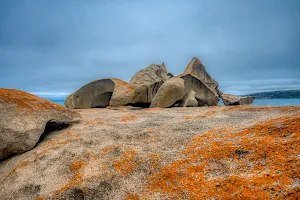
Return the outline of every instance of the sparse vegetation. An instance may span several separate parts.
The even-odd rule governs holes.
[[[115,108],[107,109],[80,110],[83,121],[67,129],[55,132],[46,137],[36,148],[29,152],[21,159],[12,158],[7,165],[7,174],[2,173],[0,181],[4,184],[4,196],[12,194],[12,188],[7,185],[10,181],[22,179],[26,176],[26,180],[39,181],[41,190],[32,198],[44,199],[73,197],[92,199],[98,196],[108,199],[264,199],[296,199],[299,195],[299,163],[300,111],[299,107],[265,107],[237,106],[235,107],[213,107],[131,110],[127,108],[121,108],[121,112]],[[45,180],[51,175],[57,183],[53,186]],[[18,186],[20,190],[27,185],[25,181]],[[110,122],[111,126],[103,125]]]

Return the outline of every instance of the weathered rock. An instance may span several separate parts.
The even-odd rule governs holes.
[[[219,97],[222,97],[220,96],[224,93],[222,91],[217,88],[216,90]]]
[[[165,81],[169,79],[167,71],[165,67],[164,63],[160,65],[153,64],[138,72],[132,77],[129,83],[132,85],[135,91],[135,96],[133,100],[133,103],[146,104],[150,104],[155,95],[161,86]]]
[[[0,162],[0,200],[87,200],[156,199],[220,199],[250,199],[255,196],[259,199],[297,199],[299,195],[299,190],[297,186],[299,179],[299,158],[300,148],[298,148],[300,123],[300,107],[246,107],[242,106],[235,109],[224,109],[224,107],[180,109],[148,109],[136,111],[129,109],[124,109],[120,112],[112,109],[86,109],[78,110],[82,116],[82,121],[66,129],[49,133],[31,150],[25,153],[11,157]],[[123,122],[123,118],[128,119]]]
[[[198,102],[196,98],[195,99],[196,91],[195,93],[192,89],[190,92],[185,95],[182,101],[180,106],[183,107],[196,107],[198,106]]]
[[[249,104],[253,103],[253,102],[255,98],[256,97],[248,96],[237,96],[229,94],[222,94],[221,97],[223,101],[224,105],[228,106],[237,105],[242,105]]]
[[[126,82],[123,81],[119,79],[114,78],[110,79],[114,82],[115,86],[111,99],[109,103],[109,106],[115,107],[122,106],[126,105],[132,102],[132,98],[134,97],[135,92],[132,86]]]
[[[133,88],[127,83],[121,80],[114,78],[108,79],[102,79],[91,82],[82,87],[77,91],[73,93],[66,99],[65,104],[69,108],[93,108],[98,107],[103,108],[109,106],[113,106],[113,107],[126,105],[132,102],[132,99],[135,93]]]
[[[74,109],[73,98],[73,96],[75,92],[74,92],[68,96],[65,100],[64,103],[67,108]]]
[[[71,122],[75,118],[79,117],[79,114],[64,107],[33,95],[19,90],[7,89],[0,88],[0,160],[14,154],[19,154],[29,150],[34,147],[45,130],[46,124],[49,122],[53,122],[66,124]]]
[[[219,99],[218,95],[213,91],[205,84],[199,79],[196,77],[192,75],[186,75],[182,77],[184,80],[184,85],[186,92],[187,93],[192,90],[196,92],[196,94],[195,96],[198,101],[198,105],[201,106],[207,105],[208,106],[214,106],[218,105]]]
[[[183,79],[178,77],[175,77],[168,80],[160,87],[151,104],[150,107],[158,107],[165,108],[173,106],[176,102],[181,101],[186,93],[185,90],[184,85],[184,81]]]
[[[185,70],[183,74],[183,76],[188,75],[192,75],[200,80],[208,87],[214,92],[217,94],[218,83],[207,73],[206,69],[201,61],[196,57],[194,57],[188,65]]]

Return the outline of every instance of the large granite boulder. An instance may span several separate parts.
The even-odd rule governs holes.
[[[196,92],[196,98],[198,101],[198,105],[201,106],[207,105],[208,106],[215,106],[218,104],[220,91],[219,91],[218,87],[218,83],[208,74],[204,66],[200,60],[198,58],[194,57],[190,63],[189,63],[184,72],[180,77],[184,79],[185,81],[185,89],[188,94],[191,90],[192,90]]]
[[[66,99],[65,104],[68,108],[104,108],[108,106],[116,107],[119,106],[123,106],[131,103],[133,97],[135,93],[133,88],[128,83],[118,79],[114,78],[108,79],[102,79],[91,82],[80,88],[80,89],[73,93]]]
[[[159,89],[157,93],[151,103],[150,107],[158,107],[165,108],[173,106],[173,105],[179,101],[181,101],[185,95],[186,94],[184,84],[184,80],[181,78],[177,77],[173,77],[165,82]]]
[[[191,75],[197,78],[203,82],[203,84],[204,84],[214,92],[217,94],[218,93],[217,88],[218,88],[218,84],[208,73],[202,62],[196,57],[194,57],[190,62],[183,73],[183,76],[187,75]]]
[[[33,148],[37,143],[44,132],[46,125],[50,123],[67,124],[71,122],[76,118],[81,117],[77,112],[71,111],[65,107],[59,105],[33,95],[22,91],[11,89],[6,89],[0,88],[0,159],[2,159],[15,154],[20,154]]]
[[[150,104],[152,101],[157,92],[164,82],[169,79],[171,75],[168,76],[168,73],[164,64],[163,62],[161,65],[153,64],[138,72],[132,77],[129,83],[132,85],[135,91],[135,96],[132,102],[134,103],[143,104]]]
[[[196,93],[195,96],[198,101],[198,105],[201,106],[214,106],[218,105],[219,99],[218,94],[213,91],[205,84],[199,79],[196,77],[192,75],[186,75],[182,77],[184,80],[184,84],[186,92],[187,93],[192,90]]]
[[[228,106],[237,105],[242,105],[249,104],[253,103],[253,102],[255,98],[256,97],[248,96],[237,96],[229,94],[222,94],[221,97],[223,101],[224,105]]]

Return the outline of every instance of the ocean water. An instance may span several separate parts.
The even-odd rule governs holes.
[[[255,99],[252,105],[263,106],[268,106],[266,105],[275,106],[300,106],[300,99]]]
[[[300,99],[255,99],[253,104],[251,105],[262,106],[295,106],[300,106]],[[64,100],[49,100],[51,101],[59,104],[64,106]],[[222,105],[223,103],[220,99],[220,104]]]
[[[65,106],[64,103],[64,99],[62,100],[53,100],[49,99],[49,101],[51,101],[55,103],[59,104],[63,106]]]

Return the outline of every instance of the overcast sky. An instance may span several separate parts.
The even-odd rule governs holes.
[[[110,77],[115,77],[128,81],[138,71],[153,63],[158,64],[165,62],[168,71],[176,75],[183,72],[190,60],[195,56],[202,60],[211,76],[217,80],[221,90],[228,93],[241,94],[264,91],[288,89],[300,89],[300,0],[292,0],[173,0],[36,0],[0,0],[0,87],[21,89],[48,98],[57,99],[65,96],[92,80]]]

